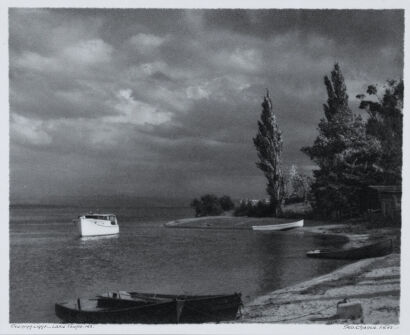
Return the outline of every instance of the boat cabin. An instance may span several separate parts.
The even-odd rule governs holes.
[[[83,216],[86,219],[99,220],[110,221],[113,225],[117,224],[116,216],[112,214],[88,214]]]

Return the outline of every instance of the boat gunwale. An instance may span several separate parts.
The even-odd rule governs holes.
[[[59,306],[58,307],[66,309],[72,311],[83,313],[102,313],[109,312],[107,313],[114,312],[123,312],[131,310],[135,310],[137,309],[150,307],[154,306],[167,304],[176,302],[175,301],[175,300],[164,301],[160,301],[149,304],[131,306],[129,307],[112,307],[100,308],[100,310],[96,310],[78,309],[78,305],[77,305],[75,300],[65,302],[61,303],[57,303],[56,302],[55,307]],[[87,301],[91,301],[95,300],[97,301],[100,299],[81,299]],[[73,308],[65,305],[70,303],[74,303]]]
[[[101,300],[116,301],[122,300],[127,302],[134,301],[136,302],[135,298],[139,298],[144,299],[155,301],[162,301],[166,302],[173,301],[177,301],[194,302],[211,300],[230,299],[237,298],[242,303],[242,297],[241,293],[224,294],[212,295],[188,295],[180,294],[182,295],[164,294],[144,293],[125,291],[120,291],[120,297],[107,296],[103,295],[98,295],[97,298]],[[108,294],[113,293],[117,293],[115,292],[108,292]]]
[[[296,221],[292,222],[275,224],[267,225],[256,225],[252,226],[252,230],[277,230],[286,229],[286,227],[290,226],[290,228],[296,228],[303,227],[304,223],[304,220],[303,219]]]

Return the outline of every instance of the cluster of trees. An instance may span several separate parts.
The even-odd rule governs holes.
[[[292,166],[288,175],[284,177],[282,165],[283,139],[272,106],[268,91],[263,99],[261,115],[258,124],[258,131],[253,140],[258,156],[257,166],[264,174],[267,180],[266,190],[269,197],[269,202],[260,201],[256,204],[243,202],[235,211],[235,215],[260,216],[281,216],[284,202],[297,202],[310,200],[315,213],[322,217],[330,217],[339,218],[356,216],[364,210],[362,199],[365,191],[371,185],[400,185],[402,168],[403,92],[404,86],[402,81],[389,80],[380,91],[375,85],[368,86],[367,92],[356,96],[360,101],[359,108],[366,112],[367,116],[363,118],[353,113],[349,105],[349,98],[343,75],[339,65],[335,64],[330,76],[324,76],[324,82],[327,92],[327,102],[323,105],[324,115],[318,125],[319,134],[312,145],[301,149],[318,167],[313,173],[313,178],[297,173],[296,166]],[[195,210],[196,216],[217,215],[234,208],[232,200],[227,196],[219,197],[209,194],[193,200],[191,205]]]
[[[232,210],[234,208],[234,204],[231,198],[225,195],[221,197],[217,197],[216,195],[211,194],[207,194],[202,196],[198,199],[196,198],[192,201],[190,205],[195,211],[196,217],[207,216],[219,215],[226,211]]]
[[[316,213],[324,217],[333,217],[337,218],[350,217],[360,214],[363,210],[362,201],[364,192],[369,185],[379,184],[390,185],[397,185],[401,183],[402,154],[402,133],[403,81],[388,81],[380,94],[374,85],[369,86],[366,94],[360,94],[356,97],[361,100],[359,108],[367,112],[368,117],[364,119],[360,116],[353,113],[349,106],[349,99],[340,66],[336,63],[330,77],[325,76],[324,81],[328,95],[327,104],[324,104],[324,116],[318,126],[319,134],[312,146],[301,148],[319,168],[313,171],[314,180],[312,184],[313,206]]]
[[[316,214],[325,217],[343,218],[358,215],[365,209],[362,201],[366,188],[371,185],[400,185],[402,168],[403,90],[403,81],[389,80],[380,91],[375,85],[368,86],[367,92],[356,96],[360,101],[359,108],[367,112],[367,116],[363,118],[353,113],[349,105],[349,99],[344,79],[339,65],[335,64],[330,76],[324,76],[324,82],[328,97],[324,109],[324,116],[320,121],[318,127],[319,133],[313,145],[300,149],[319,167],[313,173],[313,179],[298,174],[295,168],[292,168],[287,180],[282,171],[282,153],[283,145],[282,136],[272,109],[272,104],[268,91],[263,101],[261,116],[258,122],[258,133],[253,140],[259,159],[256,165],[264,174],[267,180],[267,192],[270,198],[270,212],[275,216],[281,216],[283,200],[306,201],[309,195],[313,200],[312,204]],[[251,210],[249,204],[242,207],[241,211]],[[260,207],[268,207],[261,203]]]

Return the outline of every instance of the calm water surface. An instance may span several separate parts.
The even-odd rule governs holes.
[[[296,230],[278,233],[266,233],[241,230],[172,229],[161,226],[167,221],[192,216],[190,208],[110,208],[103,211],[116,213],[120,224],[120,235],[112,237],[78,238],[76,229],[71,220],[81,214],[87,212],[89,208],[66,207],[15,206],[10,209],[10,322],[59,322],[54,313],[54,303],[80,297],[88,297],[111,290],[130,290],[147,292],[203,294],[241,292],[245,302],[261,294],[326,273],[347,262],[343,261],[310,259],[304,255],[307,250],[334,244],[335,240],[324,240]]]

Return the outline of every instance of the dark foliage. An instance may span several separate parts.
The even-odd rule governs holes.
[[[313,171],[314,181],[312,185],[313,205],[316,214],[327,218],[331,217],[336,218],[350,217],[358,215],[361,210],[361,195],[364,188],[377,182],[377,175],[374,163],[377,161],[380,150],[380,144],[374,137],[368,136],[364,122],[360,117],[353,114],[348,105],[348,97],[342,73],[338,64],[335,64],[330,80],[326,75],[324,81],[328,96],[327,104],[324,105],[324,117],[318,125],[319,134],[312,146],[301,148],[320,168]],[[370,92],[374,91],[371,87]]]
[[[255,204],[254,204],[249,201],[245,202],[241,202],[241,204],[235,209],[234,214],[236,216],[260,217],[269,217],[274,215],[275,213],[274,208],[268,203],[264,201],[259,201]]]
[[[294,194],[287,197],[284,199],[284,203],[285,205],[298,203],[306,201],[304,196],[301,196]]]
[[[367,111],[369,117],[366,123],[366,133],[380,142],[381,148],[375,164],[378,174],[378,182],[387,185],[401,185],[402,159],[403,127],[403,97],[404,85],[402,80],[398,81],[390,80],[385,85],[382,99],[378,95],[378,88],[374,85],[370,85],[367,90],[368,96],[361,94],[356,97],[361,100],[360,108]]]
[[[211,194],[205,194],[199,199],[195,199],[191,202],[190,206],[195,209],[195,214],[197,217],[204,216],[210,216],[219,215],[226,211],[230,210],[234,208],[234,204],[230,197],[225,195],[219,198],[215,195]]]
[[[226,211],[232,210],[234,208],[234,204],[230,197],[226,195],[223,196],[219,198],[219,202],[223,210]]]

